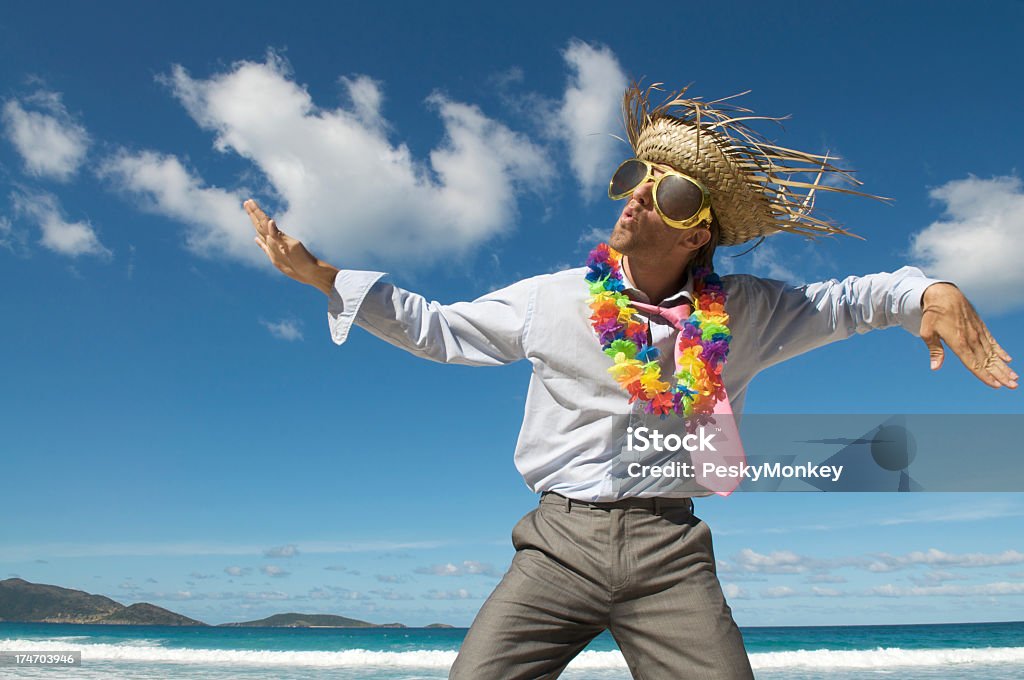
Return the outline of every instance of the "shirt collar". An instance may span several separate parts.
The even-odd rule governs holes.
[[[693,301],[693,280],[692,273],[688,270],[687,277],[682,287],[675,293],[662,300],[659,306],[667,308],[676,306],[682,303],[683,300]],[[649,297],[642,291],[635,287],[628,274],[625,266],[621,266],[621,272],[625,288],[623,292],[633,299],[646,304],[651,304]]]

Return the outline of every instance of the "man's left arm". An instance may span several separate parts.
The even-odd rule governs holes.
[[[984,383],[994,386],[1016,387],[1017,375],[1008,367],[1009,356],[995,341],[971,305],[955,285],[926,277],[918,268],[904,267],[894,272],[855,276],[795,287],[782,282],[741,275],[737,277],[733,312],[744,317],[747,325],[758,330],[759,370],[822,346],[857,334],[898,325],[923,338],[931,353],[933,370],[942,364],[944,341]]]

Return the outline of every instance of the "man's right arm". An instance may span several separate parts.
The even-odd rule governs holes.
[[[257,233],[256,242],[276,267],[291,278],[319,289],[329,297],[329,315],[332,337],[337,344],[345,342],[353,322],[381,338],[416,355],[439,362],[475,365],[496,365],[505,364],[525,357],[524,341],[528,330],[537,280],[523,281],[470,302],[447,305],[427,301],[421,296],[380,281],[382,273],[340,270],[312,255],[300,241],[282,232],[254,201],[248,200],[244,205]]]
[[[537,283],[537,279],[527,279],[483,296],[473,301],[444,305],[381,280],[381,273],[341,270],[337,276],[329,298],[329,322],[333,340],[339,345],[345,341],[353,323],[382,339],[415,355],[438,362],[485,366],[506,364],[526,357],[524,343],[529,327]]]

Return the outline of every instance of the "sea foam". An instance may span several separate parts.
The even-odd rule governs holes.
[[[50,640],[0,639],[0,651],[49,651],[71,649],[81,650],[83,661],[119,661],[226,666],[278,666],[447,669],[453,662],[457,652],[449,650],[428,650],[393,652],[356,649],[337,651],[312,651],[232,650],[170,647],[133,644],[69,643],[67,639],[58,638]],[[797,669],[891,669],[895,668],[983,664],[1024,664],[1024,647],[1001,647],[997,648],[951,648],[929,649],[879,648],[868,650],[806,650],[752,653],[749,657],[755,670]],[[568,667],[576,670],[625,669],[626,665],[620,651],[584,651]]]

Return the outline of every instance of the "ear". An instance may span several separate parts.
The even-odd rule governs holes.
[[[702,225],[683,231],[679,244],[683,246],[688,250],[697,251],[710,241],[711,237],[711,233],[708,227]]]

